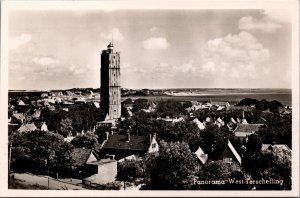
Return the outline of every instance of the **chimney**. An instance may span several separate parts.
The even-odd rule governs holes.
[[[152,138],[152,134],[149,134],[149,139],[151,144]]]
[[[109,132],[106,132],[105,140],[108,140]]]
[[[155,132],[153,135],[153,139],[156,139],[157,135]]]
[[[130,140],[130,133],[128,131],[127,136],[127,140],[125,141],[129,142]]]

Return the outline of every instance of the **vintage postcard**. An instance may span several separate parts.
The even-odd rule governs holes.
[[[118,1],[1,1],[1,153],[0,196],[35,196],[39,197],[52,196],[153,196],[258,197],[299,196],[299,1],[293,0],[239,1],[204,0],[176,1]]]

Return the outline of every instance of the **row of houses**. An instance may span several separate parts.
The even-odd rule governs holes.
[[[220,160],[227,164],[231,164],[236,163],[234,164],[241,165],[242,163],[242,158],[240,154],[238,153],[236,149],[230,141],[231,140],[228,140],[226,148],[223,151],[217,158],[217,160]],[[285,144],[262,144],[261,152],[266,151],[268,151],[267,150],[279,152],[285,151],[289,151],[290,153],[291,149]],[[205,164],[209,161],[209,157],[207,153],[206,155],[205,153],[200,146],[197,150],[197,151],[194,152],[198,159],[201,164]]]
[[[9,134],[14,131],[17,131],[19,133],[35,131],[37,130],[42,131],[48,131],[48,128],[45,122],[34,122],[30,123],[25,123],[20,125],[18,124],[8,124],[8,130]]]
[[[88,185],[92,183],[97,183],[101,184],[114,181],[117,174],[117,164],[126,160],[139,160],[140,157],[148,153],[154,153],[159,151],[159,145],[157,139],[156,134],[151,135],[147,136],[133,136],[129,134],[125,135],[115,134],[113,132],[105,134],[107,135],[104,141],[101,146],[101,150],[98,155],[90,150],[86,151],[90,155],[79,157],[82,155],[79,153],[84,153],[85,148],[76,149],[76,154],[74,154],[78,160],[81,166],[85,167],[88,173],[84,179],[83,177],[83,183]],[[239,165],[238,168],[242,163],[242,158],[241,156],[231,142],[228,139],[227,145],[221,153],[215,160],[220,160],[227,164],[234,164]],[[200,146],[194,153],[197,158],[198,158],[200,165],[204,165],[209,161],[213,159],[205,153]],[[290,151],[290,149],[287,145],[283,144],[263,144],[261,150],[262,151],[279,149],[282,150],[286,150]],[[78,152],[79,149],[81,152]]]
[[[148,153],[154,153],[159,151],[159,143],[158,145],[156,134],[152,134],[148,136],[135,136],[128,134],[124,135],[116,134],[112,132],[107,132],[105,139],[102,143],[100,147],[101,149],[99,153],[95,153],[92,149],[79,148],[75,148],[71,154],[74,161],[74,165],[78,168],[79,172],[76,174],[81,176],[82,180],[85,185],[99,184],[103,184],[115,181],[117,174],[117,164],[124,161],[129,160],[139,160],[143,156]]]

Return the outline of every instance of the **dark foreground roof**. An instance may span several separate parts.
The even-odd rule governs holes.
[[[74,161],[74,164],[77,166],[84,166],[86,163],[91,153],[92,153],[92,149],[75,148],[74,148],[72,152],[71,151],[71,156]]]
[[[145,151],[145,153],[148,149],[150,144],[150,138],[147,136],[135,136],[131,135],[130,137],[130,141],[127,141],[127,135],[112,134],[114,135],[108,135],[108,139],[104,144],[102,148],[103,149],[109,149],[126,150]]]

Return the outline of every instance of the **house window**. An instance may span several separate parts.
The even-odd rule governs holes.
[[[153,143],[152,145],[152,149],[156,148],[156,143]]]
[[[224,163],[232,163],[232,158],[223,158]]]

